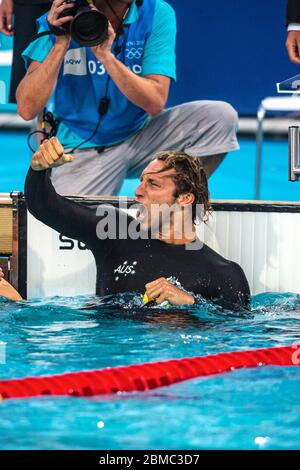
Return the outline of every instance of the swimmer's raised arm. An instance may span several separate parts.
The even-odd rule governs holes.
[[[31,168],[35,171],[41,171],[64,165],[64,164],[72,162],[74,158],[71,154],[65,154],[63,147],[57,138],[54,137],[49,140],[45,140],[39,147],[37,151],[33,156],[30,163]]]
[[[36,218],[60,233],[64,234],[70,238],[79,240],[86,244],[92,249],[95,244],[99,247],[99,241],[96,231],[97,225],[101,217],[95,215],[92,210],[76,203],[56,193],[55,189],[52,185],[48,169],[62,165],[72,161],[73,156],[64,154],[63,148],[55,136],[42,144],[32,158],[25,184],[25,196],[28,209]]]

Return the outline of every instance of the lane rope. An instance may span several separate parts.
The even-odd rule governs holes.
[[[299,345],[222,353],[200,357],[194,357],[116,367],[97,370],[68,373],[56,375],[5,380],[0,380],[0,399],[33,397],[42,395],[71,396],[79,397],[128,392],[144,391],[166,386],[194,378],[205,377],[244,368],[254,368],[264,366],[296,366],[300,364],[300,343]]]

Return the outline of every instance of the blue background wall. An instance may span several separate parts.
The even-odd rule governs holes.
[[[275,83],[289,77],[300,73],[300,67],[290,64],[284,46],[286,34],[286,30],[284,25],[286,0],[215,0],[211,1],[197,0],[167,0],[176,10],[178,25],[177,53],[178,59],[178,82],[173,87],[170,104],[198,99],[223,99],[228,101],[236,107],[240,114],[255,114],[259,102],[264,96],[276,95]]]

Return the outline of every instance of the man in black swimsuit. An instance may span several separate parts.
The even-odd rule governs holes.
[[[197,215],[197,208],[201,206],[204,218],[209,212],[207,178],[199,159],[187,155],[182,152],[162,152],[145,168],[141,176],[141,182],[136,191],[136,199],[139,206],[136,219],[130,218],[126,212],[107,206],[99,206],[96,213],[91,209],[78,204],[56,193],[49,176],[49,169],[72,162],[74,157],[65,154],[62,146],[55,137],[42,144],[32,158],[25,186],[25,195],[29,211],[38,219],[64,235],[84,242],[94,255],[97,268],[96,295],[104,295],[125,292],[147,293],[148,300],[161,304],[166,301],[173,305],[194,304],[204,298],[215,302],[223,307],[231,309],[243,309],[248,307],[250,294],[247,280],[243,271],[239,265],[225,259],[200,241],[196,235],[195,222]],[[165,216],[169,210],[168,224]]]

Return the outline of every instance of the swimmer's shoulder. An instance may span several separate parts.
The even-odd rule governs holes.
[[[225,258],[213,249],[206,244],[202,242],[200,249],[192,252],[193,253],[197,254],[198,252],[199,257],[202,257],[206,262],[211,263],[224,263],[225,266],[231,262]]]
[[[243,273],[244,274],[243,270],[239,264],[224,257],[214,250],[207,245],[203,243],[203,248],[198,252],[201,253],[201,256],[207,267],[224,269],[233,274],[239,274]]]

